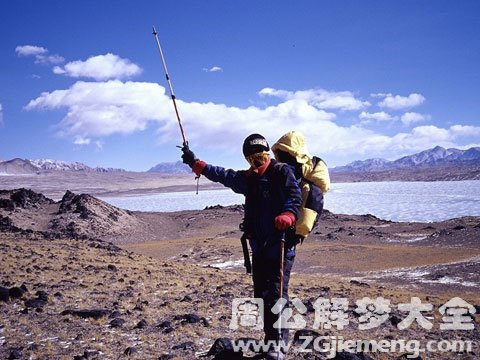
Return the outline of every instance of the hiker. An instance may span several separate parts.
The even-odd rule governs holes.
[[[208,164],[198,159],[188,146],[183,147],[182,161],[190,166],[197,176],[202,175],[212,181],[221,183],[235,192],[245,194],[245,211],[244,228],[248,236],[252,252],[252,275],[254,287],[254,297],[264,299],[264,325],[265,341],[273,340],[283,340],[286,344],[288,340],[288,330],[282,327],[280,339],[279,330],[273,326],[278,319],[278,315],[270,311],[280,297],[280,261],[281,241],[288,238],[295,231],[293,226],[298,218],[301,204],[301,192],[292,167],[270,158],[269,152],[270,148],[265,138],[258,134],[252,134],[246,138],[243,144],[243,153],[251,168],[245,171],[236,171]],[[283,298],[288,300],[288,284],[295,256],[295,247],[287,241],[284,247],[283,272]],[[277,359],[277,350],[272,350],[267,353],[266,359]],[[283,352],[278,358],[284,359]]]
[[[300,216],[296,224],[295,229],[296,238],[292,241],[296,244],[303,242],[313,229],[323,208],[323,194],[329,191],[330,185],[330,179],[328,169],[324,161],[318,157],[309,155],[303,134],[297,131],[290,131],[285,134],[271,147],[276,160],[291,165],[294,169],[294,173],[299,183],[302,193],[302,204],[300,212]]]

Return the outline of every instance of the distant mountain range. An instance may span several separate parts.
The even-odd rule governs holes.
[[[379,158],[374,158],[361,161],[355,161],[344,166],[335,167],[330,170],[333,173],[357,173],[374,172],[417,168],[421,169],[433,167],[452,167],[459,166],[480,165],[480,147],[473,147],[467,150],[461,150],[453,148],[447,149],[440,146],[411,155],[403,157],[393,161]]]
[[[34,160],[16,158],[14,159],[0,162],[0,173],[11,174],[32,174],[44,171],[74,171],[97,172],[113,172],[126,171],[122,169],[107,168],[97,167],[93,168],[79,162],[67,162],[59,160],[42,159]]]
[[[191,174],[192,170],[185,164],[181,161],[176,161],[178,162],[168,162],[160,163],[149,169],[147,172],[159,173],[178,174]]]
[[[461,150],[453,148],[448,149],[438,146],[437,147],[391,161],[380,158],[375,158],[355,161],[344,166],[330,168],[333,181],[353,181],[424,180],[428,181],[439,180],[455,180],[480,179],[480,147],[473,147],[467,150]],[[0,162],[0,174],[14,175],[19,174],[32,174],[53,171],[69,171],[100,172],[105,173],[126,171],[121,169],[97,167],[93,168],[79,162],[68,162],[57,160],[42,159],[38,160],[31,160],[17,158]],[[149,169],[147,173],[182,174],[191,174],[191,169],[180,161],[160,163]]]

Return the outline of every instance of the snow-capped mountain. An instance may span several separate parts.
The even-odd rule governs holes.
[[[92,170],[92,168],[82,163],[78,162],[67,162],[59,160],[43,159],[38,159],[36,160],[29,160],[33,165],[41,169],[46,170],[63,170],[61,171],[72,170],[76,171],[81,170]]]
[[[103,172],[110,172],[125,171],[122,169],[105,168],[99,167],[93,168],[79,162],[67,162],[59,160],[43,159],[32,160],[16,158],[14,159],[0,162],[0,173],[11,174],[30,174],[45,171],[70,171]]]
[[[344,166],[335,167],[330,170],[333,172],[363,172],[378,171],[402,169],[416,167],[447,166],[476,165],[480,165],[480,147],[473,147],[467,150],[461,150],[453,148],[448,149],[438,146],[436,147],[419,153],[403,157],[393,161],[382,159],[369,159],[362,161],[355,161]]]
[[[191,174],[192,170],[185,164],[181,161],[176,161],[178,162],[168,162],[160,163],[149,169],[147,172],[163,173],[168,174]]]
[[[43,170],[66,171],[83,171],[106,172],[111,172],[126,171],[122,169],[97,167],[93,168],[82,163],[78,162],[68,162],[60,160],[42,159],[38,159],[36,160],[29,160],[33,165]]]

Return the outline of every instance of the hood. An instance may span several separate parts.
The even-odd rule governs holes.
[[[282,136],[271,148],[274,153],[278,150],[286,152],[293,156],[299,164],[303,164],[308,163],[311,158],[308,152],[305,144],[305,140],[304,135],[297,131],[290,131]]]

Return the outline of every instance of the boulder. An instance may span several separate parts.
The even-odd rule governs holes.
[[[120,318],[117,318],[115,319],[110,322],[110,326],[113,328],[122,327],[124,324],[125,322],[126,321]]]
[[[18,299],[22,298],[26,291],[20,287],[13,287],[9,289],[9,292],[10,298],[14,299]]]
[[[0,286],[0,301],[7,302],[8,302],[10,298],[9,289],[4,287]]]
[[[143,320],[139,321],[135,327],[135,329],[143,329],[147,327],[148,326],[148,322],[147,324],[146,320],[142,319]]]
[[[233,347],[233,343],[231,339],[227,338],[217,338],[214,343],[206,355],[209,356],[214,356],[214,359],[219,360],[234,360],[239,359],[237,360],[243,359],[243,352],[235,352]]]

